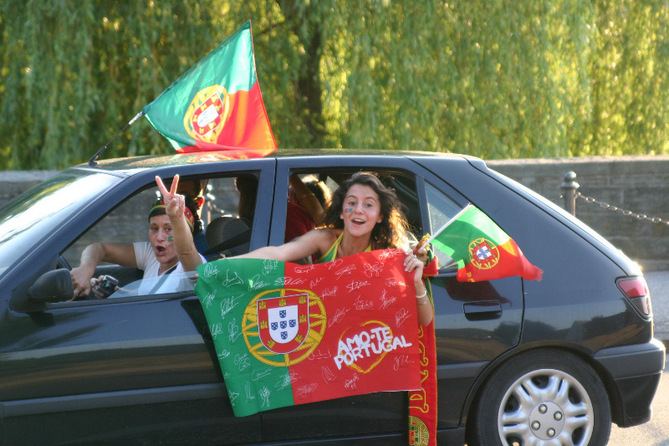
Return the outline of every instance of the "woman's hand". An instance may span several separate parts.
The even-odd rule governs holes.
[[[412,251],[408,252],[404,262],[405,269],[407,272],[414,271],[414,282],[416,285],[418,291],[418,285],[422,283],[422,278],[423,270],[427,256],[425,249],[421,249],[417,254]]]
[[[404,262],[405,270],[408,272],[414,271],[414,281],[416,293],[417,311],[418,321],[420,325],[425,326],[429,324],[433,317],[433,310],[427,295],[427,290],[422,278],[424,265],[424,261],[419,256],[410,250],[407,255]],[[425,253],[424,249],[418,251],[418,255]],[[424,258],[427,258],[426,253]]]

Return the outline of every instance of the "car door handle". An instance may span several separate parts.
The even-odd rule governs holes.
[[[483,301],[479,302],[471,302],[462,304],[465,315],[468,320],[480,320],[497,319],[501,317],[502,311],[501,303],[498,301]]]

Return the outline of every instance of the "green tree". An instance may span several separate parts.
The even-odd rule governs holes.
[[[203,4],[187,0],[167,0],[159,2],[46,0],[3,0],[0,9],[0,169],[59,168],[85,161],[172,82],[248,19],[252,20],[257,69],[265,103],[279,147],[350,147],[450,151],[492,158],[668,153],[669,94],[664,87],[669,71],[669,9],[665,1],[599,0],[537,0],[532,2],[418,0],[412,3],[389,0],[350,1],[262,0],[251,2],[212,0]],[[104,157],[170,152],[171,148],[143,118],[135,123],[111,144]]]

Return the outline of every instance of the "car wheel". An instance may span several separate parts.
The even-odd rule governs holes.
[[[490,376],[475,403],[467,431],[469,446],[482,445],[512,445],[517,446],[540,445],[571,445],[582,446],[607,444],[611,427],[611,420],[609,400],[603,384],[594,370],[583,361],[572,355],[558,351],[541,351],[523,354],[509,360]]]

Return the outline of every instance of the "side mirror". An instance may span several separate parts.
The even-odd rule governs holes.
[[[46,303],[62,302],[72,298],[74,289],[69,269],[61,268],[49,271],[43,274],[31,285],[25,291],[17,290],[12,297],[10,303],[11,308],[20,312],[28,312],[43,311],[46,307]]]

